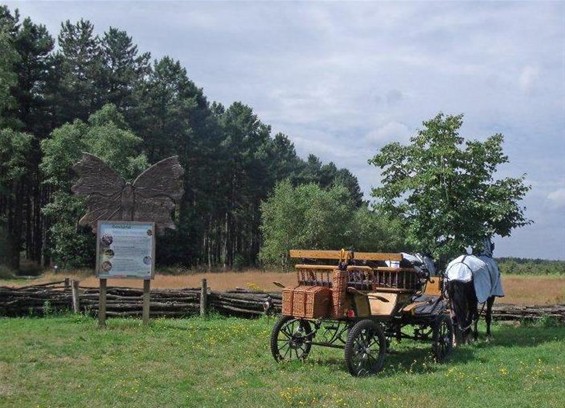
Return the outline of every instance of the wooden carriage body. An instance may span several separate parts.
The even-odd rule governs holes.
[[[385,320],[402,313],[413,313],[417,310],[418,302],[413,302],[414,296],[424,290],[425,279],[416,268],[405,261],[401,253],[379,253],[340,251],[304,250],[290,250],[290,257],[302,260],[295,266],[297,277],[297,287],[283,289],[283,294],[282,315],[310,319],[331,319],[364,318],[369,317],[381,320]],[[430,285],[430,293],[437,286]]]

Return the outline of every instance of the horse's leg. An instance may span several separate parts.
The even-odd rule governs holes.
[[[454,308],[452,302],[450,302],[450,316],[452,320],[454,327],[452,334],[452,338],[453,346],[457,347],[460,342],[461,338],[461,332],[459,324],[457,318],[456,314],[454,312]]]
[[[454,326],[452,337],[453,337],[453,346],[456,347],[461,344],[464,344],[463,331],[466,316],[464,313],[464,309],[462,306],[462,299],[461,283],[456,281],[448,282],[445,289],[450,306],[450,313]]]
[[[473,281],[471,281],[467,286],[466,296],[468,305],[468,313],[469,319],[468,323],[469,327],[469,331],[473,334],[472,340],[477,341],[478,339],[478,321],[479,317],[478,308],[478,302]]]
[[[474,286],[473,281],[465,283],[463,289],[464,290],[465,306],[464,312],[466,317],[464,323],[464,330],[463,339],[464,343],[469,343],[474,340],[475,342],[477,339],[477,303]]]
[[[474,301],[469,304],[470,310],[470,323],[472,324],[473,330],[473,338],[475,342],[478,341],[478,322],[479,320],[478,305],[476,301]]]
[[[488,342],[492,337],[491,332],[492,310],[495,299],[495,298],[496,297],[492,296],[487,299],[487,301],[485,318],[486,324],[486,338]]]

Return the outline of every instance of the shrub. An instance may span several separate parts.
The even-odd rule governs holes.
[[[14,278],[15,275],[13,269],[12,271],[9,267],[0,264],[0,279],[10,279]]]

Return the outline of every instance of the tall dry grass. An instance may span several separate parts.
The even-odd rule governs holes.
[[[201,286],[202,279],[206,279],[208,287],[215,291],[224,291],[239,288],[272,292],[280,291],[280,288],[272,283],[276,281],[291,287],[296,285],[296,275],[293,271],[288,273],[254,270],[249,270],[241,272],[188,273],[181,275],[166,275],[156,274],[155,279],[150,283],[152,288],[168,289],[183,288],[196,288]],[[496,302],[503,303],[529,305],[565,304],[565,277],[558,276],[504,275],[502,279],[506,296]],[[99,287],[99,281],[91,271],[82,270],[73,272],[46,273],[34,279],[0,280],[0,285],[19,286],[56,281],[61,280],[67,277],[80,280],[80,285],[86,287]],[[134,279],[108,279],[108,286],[122,286],[143,288],[143,281]]]

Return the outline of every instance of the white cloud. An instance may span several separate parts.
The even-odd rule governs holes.
[[[406,142],[412,134],[411,130],[406,124],[394,121],[391,121],[371,131],[367,134],[365,138],[368,142],[383,145],[389,142],[393,141]]]
[[[391,89],[393,90],[388,91],[386,95],[386,99],[388,104],[392,106],[393,106],[401,102],[404,97],[403,93],[400,91],[396,89]]]
[[[565,207],[565,188],[564,188],[553,191],[547,195],[547,199],[551,202],[553,206],[557,208],[561,208]]]
[[[532,92],[535,88],[538,82],[540,77],[540,73],[538,68],[534,66],[528,65],[522,69],[521,73],[519,77],[519,83],[521,90],[527,93]]]

